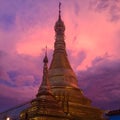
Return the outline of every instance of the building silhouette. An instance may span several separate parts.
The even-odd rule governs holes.
[[[49,68],[48,70],[47,63],[48,63],[47,54],[45,54],[45,57],[43,61],[44,63],[43,74],[42,83],[39,89],[35,99],[31,101],[31,105],[27,108],[21,111],[19,120],[103,120],[102,114],[103,114],[101,110],[92,106],[91,104],[91,100],[84,96],[83,92],[82,91],[79,87],[77,78],[71,66],[67,56],[65,40],[65,26],[63,20],[62,22],[61,13],[61,3],[59,3],[59,14],[57,22],[56,22],[54,27],[55,33],[55,37],[54,48],[53,57]]]
[[[113,110],[108,112],[108,113],[105,115],[109,117],[109,120],[120,120],[120,109],[116,110]]]

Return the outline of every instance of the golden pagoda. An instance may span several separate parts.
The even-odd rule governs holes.
[[[47,65],[48,61],[47,54],[46,52],[45,57],[43,61],[44,63],[43,74],[42,83],[39,89],[35,99],[31,101],[31,106],[20,113],[20,120],[103,120],[102,116],[102,112],[100,109],[96,108],[91,105],[91,100],[84,96],[82,91],[79,87],[77,78],[71,66],[67,57],[65,40],[65,36],[64,31],[65,33],[65,27],[64,23],[61,18],[61,3],[59,3],[59,16],[54,28],[55,32],[55,36],[54,51],[52,61],[50,65],[49,70]]]
[[[65,41],[65,36],[64,31],[65,33],[65,27],[64,23],[61,18],[61,8],[60,10],[61,3],[59,3],[59,16],[57,21],[54,27],[55,32],[55,36],[54,51],[52,61],[50,65],[49,72],[49,79],[51,87],[52,92],[58,101],[60,101],[62,107],[64,112],[70,114],[68,115],[72,116],[73,120],[103,120],[102,115],[102,111],[99,109],[92,106],[91,105],[91,100],[84,96],[82,91],[79,87],[77,78],[71,66],[67,57]]]
[[[64,113],[60,105],[54,96],[52,95],[48,79],[48,69],[47,65],[48,61],[47,56],[46,54],[45,57],[43,61],[44,63],[43,74],[43,78],[42,83],[38,91],[38,94],[37,94],[35,99],[31,101],[31,106],[28,108],[24,110],[20,113],[20,120],[69,120],[67,116],[68,115]]]

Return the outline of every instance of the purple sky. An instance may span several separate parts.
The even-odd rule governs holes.
[[[62,18],[65,24],[66,28],[65,35],[66,33],[66,45],[67,49],[68,57],[73,68],[78,78],[80,88],[83,89],[85,95],[89,97],[93,101],[93,105],[99,107],[103,109],[116,109],[120,108],[120,0],[60,0],[62,3]],[[59,0],[0,0],[0,111],[3,111],[15,105],[23,103],[34,98],[40,85],[42,77],[43,62],[44,53],[46,44],[48,47],[48,53],[49,61],[50,63],[53,52],[54,40],[55,33],[54,32],[54,27],[55,23],[58,18],[58,4]]]

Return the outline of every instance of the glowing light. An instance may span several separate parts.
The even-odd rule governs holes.
[[[6,120],[10,120],[10,117],[7,117]]]

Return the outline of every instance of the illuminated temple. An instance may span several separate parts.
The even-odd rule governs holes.
[[[61,18],[61,14],[60,5],[59,3],[59,15],[54,27],[55,33],[55,37],[54,48],[53,57],[49,69],[47,65],[48,61],[46,52],[45,57],[43,61],[44,65],[43,66],[43,74],[42,81],[35,99],[34,98],[31,102],[31,106],[23,110],[20,114],[20,120],[103,120],[102,114],[103,114],[101,110],[92,106],[91,104],[91,100],[84,96],[83,92],[82,91],[79,87],[77,78],[72,68],[68,59],[66,51],[65,36],[65,27],[64,23]]]
[[[91,100],[90,100],[84,96],[82,91],[79,87],[78,85],[78,81],[74,72],[71,66],[67,57],[65,41],[65,36],[64,31],[65,33],[65,27],[64,23],[61,18],[61,14],[60,5],[59,3],[59,16],[57,21],[55,24],[54,28],[55,32],[55,36],[54,51],[52,61],[50,65],[49,69],[47,69],[47,64],[48,60],[47,59],[47,55],[45,56],[44,61],[43,77],[42,82],[35,99],[31,101],[31,107],[28,108],[22,111],[20,115],[20,120],[102,120],[102,114],[101,110],[91,106]]]

